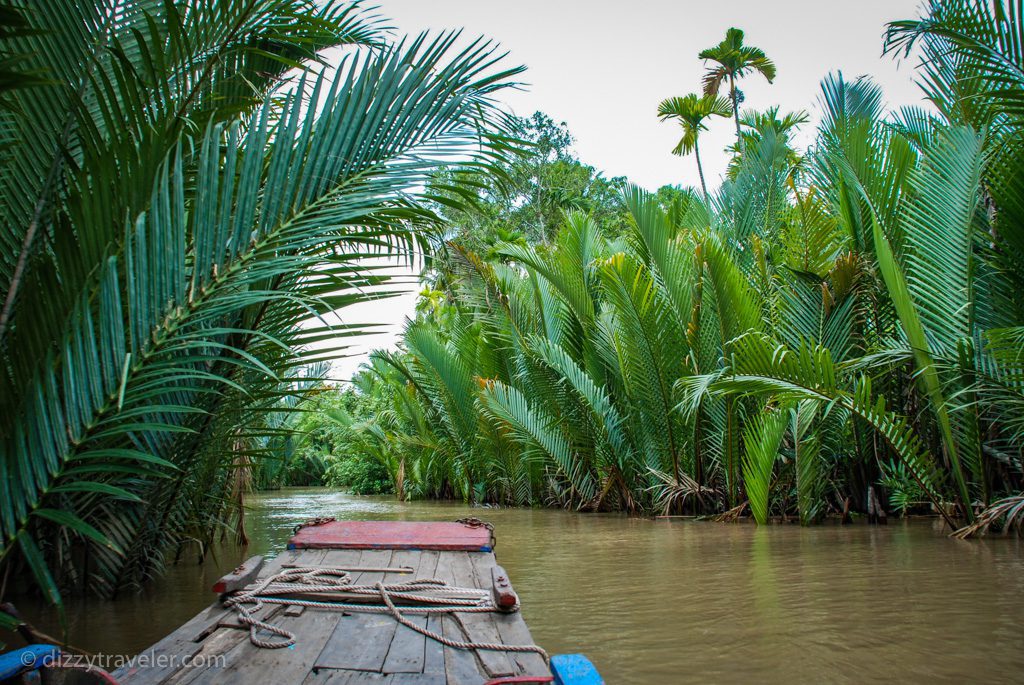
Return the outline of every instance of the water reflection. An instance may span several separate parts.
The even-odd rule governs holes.
[[[886,527],[821,527],[731,525],[579,514],[546,510],[472,510],[449,504],[401,503],[385,498],[362,498],[319,489],[295,489],[251,497],[248,519],[251,546],[246,550],[225,546],[203,566],[183,562],[144,595],[108,603],[89,601],[72,606],[73,640],[95,651],[135,652],[155,641],[209,603],[211,582],[246,555],[281,551],[296,522],[323,515],[354,519],[450,520],[473,514],[496,524],[498,559],[511,573],[535,639],[553,653],[582,651],[590,655],[610,683],[950,681],[1021,682],[1024,676],[1024,548],[1018,540],[952,541],[932,529],[930,522],[892,523]]]

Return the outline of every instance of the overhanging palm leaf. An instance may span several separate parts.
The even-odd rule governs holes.
[[[305,0],[265,0],[258,2],[195,0],[187,8],[156,0],[30,3],[34,33],[13,41],[12,48],[27,56],[27,65],[47,74],[51,84],[17,92],[13,105],[23,114],[3,121],[16,145],[6,150],[0,178],[0,193],[6,209],[0,264],[4,295],[0,318],[0,338],[16,349],[34,341],[29,337],[6,338],[18,328],[11,317],[32,317],[33,330],[70,312],[80,281],[68,283],[79,263],[97,269],[113,243],[120,239],[123,217],[141,212],[161,163],[190,125],[201,132],[209,123],[226,120],[258,105],[285,72],[329,46],[349,43],[376,44],[380,36],[374,20],[349,3],[330,2],[319,9]],[[133,168],[134,174],[95,173],[100,169]],[[15,300],[24,295],[32,299],[14,311]],[[89,232],[66,223],[89,221]],[[28,352],[38,353],[38,345],[30,345]]]
[[[978,126],[989,124],[997,112],[1006,112],[1018,118],[1024,113],[1024,9],[1019,0],[996,0],[990,3],[961,0],[950,2],[930,0],[924,7],[919,19],[891,22],[887,27],[885,48],[887,52],[902,51],[907,54],[917,45],[923,45],[924,88],[931,98],[949,118]],[[949,96],[951,87],[960,90],[955,99]]]
[[[13,401],[0,460],[4,483],[15,481],[0,500],[6,557],[27,528],[49,519],[93,544],[114,548],[113,539],[136,541],[123,560],[105,557],[98,588],[108,590],[111,579],[138,580],[189,517],[182,505],[202,486],[215,516],[219,478],[201,479],[233,457],[234,443],[217,438],[230,430],[244,440],[251,419],[274,401],[281,379],[300,357],[319,358],[304,346],[313,339],[298,324],[365,297],[345,289],[374,282],[355,267],[363,254],[391,254],[410,244],[407,229],[429,216],[409,203],[415,190],[445,156],[467,156],[485,163],[506,148],[501,136],[481,139],[481,132],[500,131],[504,119],[492,111],[489,96],[512,72],[495,70],[492,47],[477,41],[450,58],[454,34],[345,59],[337,73],[305,79],[240,122],[210,125],[197,142],[195,156],[176,146],[160,169],[142,210],[123,226],[123,254],[111,254],[83,291],[51,350]],[[118,518],[93,501],[100,495],[128,500],[142,496],[149,503]],[[103,477],[76,481],[85,465],[103,463],[111,469]],[[63,505],[60,519],[40,513],[59,493]],[[166,481],[158,477],[177,467],[189,476]],[[30,563],[40,555],[22,542],[23,558]],[[136,534],[143,519],[154,534]]]

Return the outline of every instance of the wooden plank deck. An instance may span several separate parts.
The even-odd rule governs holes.
[[[173,633],[142,653],[147,660],[114,674],[125,685],[159,685],[269,683],[281,685],[302,685],[378,683],[390,685],[480,685],[493,678],[520,676],[551,676],[540,654],[461,650],[448,647],[400,624],[388,614],[354,613],[292,605],[267,604],[258,617],[293,632],[297,638],[293,647],[282,649],[261,649],[250,643],[248,629],[238,623],[233,612],[215,603]],[[493,552],[393,550],[385,549],[293,549],[266,563],[258,576],[262,580],[286,567],[305,566],[372,568],[409,567],[413,573],[362,572],[354,575],[352,584],[395,583],[434,577],[458,586],[489,590],[492,585],[491,570],[496,564]],[[534,644],[520,613],[487,612],[408,615],[414,623],[457,640],[523,645]]]

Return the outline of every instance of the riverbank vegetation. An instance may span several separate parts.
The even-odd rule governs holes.
[[[517,120],[496,104],[519,70],[505,67],[493,45],[445,34],[395,41],[375,12],[347,3],[304,0],[60,2],[8,4],[0,97],[0,281],[4,288],[0,313],[0,518],[4,591],[29,576],[54,603],[67,590],[111,595],[144,582],[188,549],[202,551],[224,531],[237,531],[246,490],[323,481],[365,492],[588,510],[793,518],[810,525],[833,511],[863,510],[874,492],[900,511],[936,511],[955,526],[976,521],[976,529],[1020,519],[1024,417],[1024,30],[1020,3],[931,2],[921,18],[889,25],[884,50],[921,59],[918,76],[930,106],[889,112],[872,80],[833,73],[821,82],[821,117],[809,148],[794,142],[807,115],[742,101],[742,77],[774,79],[775,65],[737,30],[701,55],[710,70],[700,93],[667,95],[650,113],[681,129],[678,154],[728,154],[731,163],[722,184],[648,191],[603,175],[573,154],[568,130],[543,114]],[[324,385],[325,366],[363,327],[334,325],[326,315],[353,303],[387,295],[380,257],[409,257],[416,251],[430,259],[417,312],[396,351],[377,351],[345,392]],[[702,129],[734,124],[737,143],[723,153],[698,147]]]
[[[1021,514],[1006,497],[1020,490],[1024,405],[1024,206],[1024,139],[1019,6],[962,2],[929,3],[922,18],[889,25],[883,46],[888,54],[920,56],[919,80],[931,107],[886,111],[882,92],[871,80],[832,73],[821,82],[821,121],[807,150],[792,141],[806,114],[733,110],[739,99],[737,78],[755,70],[770,80],[776,73],[771,60],[732,29],[723,43],[701,54],[710,66],[703,93],[664,100],[656,114],[682,125],[677,154],[697,153],[700,130],[731,117],[738,131],[728,175],[718,189],[663,189],[655,195],[621,182],[618,216],[569,200],[554,231],[534,196],[550,192],[540,181],[511,204],[529,229],[481,231],[476,228],[492,218],[490,194],[481,196],[484,209],[449,217],[452,235],[429,277],[431,285],[397,352],[375,352],[360,385],[389,407],[366,425],[362,440],[375,445],[399,492],[412,496],[596,510],[705,514],[749,512],[760,524],[779,516],[811,524],[830,512],[863,511],[875,500],[899,511],[933,511],[957,527],[991,504]]]

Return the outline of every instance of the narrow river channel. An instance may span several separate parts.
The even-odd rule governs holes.
[[[181,624],[214,598],[209,589],[214,579],[248,555],[281,551],[294,524],[315,516],[361,519],[450,520],[473,514],[496,525],[498,561],[509,570],[535,640],[551,653],[584,652],[595,662],[609,684],[709,682],[1021,682],[1024,678],[1024,544],[1014,538],[965,542],[948,539],[928,521],[892,522],[884,527],[826,525],[805,529],[795,525],[712,524],[673,519],[638,519],[547,510],[469,509],[463,506],[355,496],[322,489],[289,489],[251,496],[246,524],[252,544],[246,549],[225,545],[203,566],[195,566],[193,553],[143,594],[110,602],[84,600],[69,606],[74,644],[100,653],[136,653]],[[27,612],[50,628],[54,621],[27,607]]]

